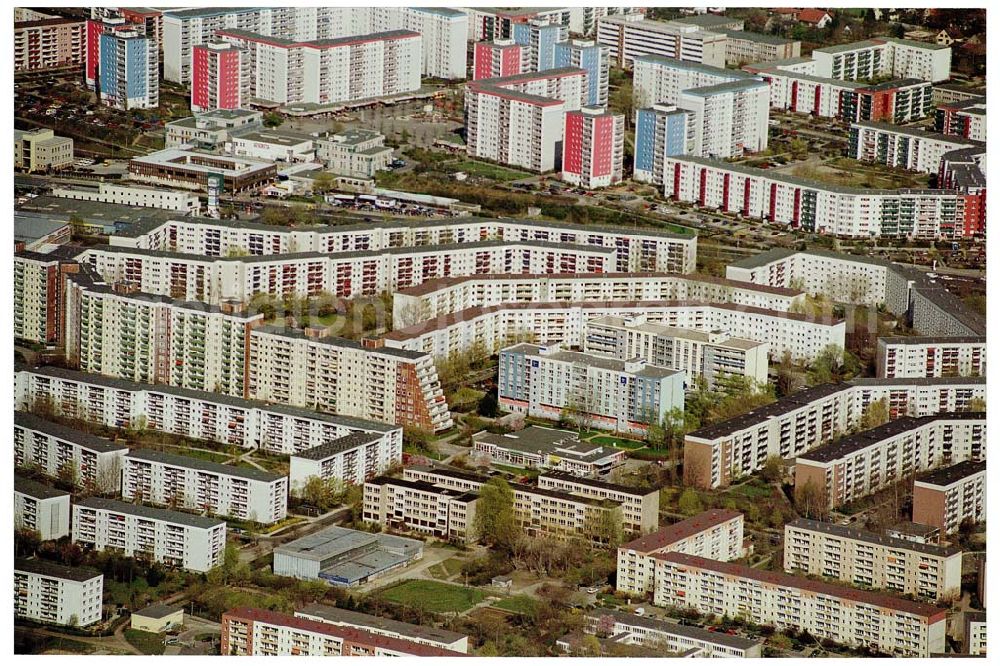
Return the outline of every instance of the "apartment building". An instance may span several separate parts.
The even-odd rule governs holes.
[[[693,154],[696,133],[700,128],[695,125],[695,117],[693,111],[666,104],[654,104],[650,107],[637,109],[632,180],[649,183],[659,188],[663,188],[666,175],[664,158],[669,156]]]
[[[45,172],[66,168],[72,165],[74,157],[73,138],[55,136],[54,130],[40,128],[31,131],[14,130],[14,168],[30,173]]]
[[[53,17],[14,22],[14,72],[45,70],[64,67],[79,67],[85,62],[86,56],[85,21],[77,19]]]
[[[317,158],[333,173],[352,178],[373,179],[379,171],[387,170],[393,158],[393,148],[385,145],[385,136],[379,132],[362,128],[349,128],[336,133],[321,135],[314,140]]]
[[[560,168],[565,112],[578,110],[587,96],[587,70],[567,66],[537,73],[519,74],[496,79],[482,79],[470,82],[466,87],[465,96],[467,153],[471,157],[483,158],[500,163],[542,173]]]
[[[542,473],[537,479],[538,488],[545,490],[555,490],[597,499],[609,500],[621,504],[624,531],[629,534],[646,534],[653,531],[657,526],[659,510],[659,489],[653,489],[632,487],[592,478],[584,478],[572,473],[550,469]]]
[[[468,40],[474,42],[479,41],[512,38],[515,26],[535,20],[543,20],[549,23],[568,26],[572,24],[582,27],[585,20],[584,10],[574,10],[574,8],[504,8],[482,7],[467,7],[462,9],[469,17],[469,26]],[[594,20],[594,13],[588,12],[590,22]],[[594,8],[595,13],[607,8]]]
[[[478,494],[473,492],[449,489],[424,480],[403,479],[380,476],[363,483],[363,520],[392,529],[409,531],[445,541],[462,544],[473,544],[478,538],[474,525]]]
[[[948,136],[918,128],[899,126],[883,122],[874,123],[862,122],[851,124],[849,153],[852,158],[862,161],[907,169],[932,174],[938,174],[941,166],[941,161],[946,153],[976,146],[974,142],[960,137]]]
[[[402,459],[401,442],[401,429],[396,428],[396,437],[387,438],[385,433],[356,431],[331,440],[323,444],[291,454],[288,480],[292,494],[299,494],[305,486],[314,477],[327,481],[335,481],[345,484],[361,485],[373,477],[401,464]]]
[[[696,379],[703,377],[713,391],[733,376],[744,377],[762,386],[767,383],[768,357],[769,344],[765,342],[732,338],[723,330],[703,331],[673,328],[647,322],[644,314],[629,318],[609,316],[586,321],[583,352],[630,359],[638,358],[651,365],[685,373],[685,387],[692,387]]]
[[[890,378],[977,377],[986,375],[986,336],[935,337],[931,336],[894,336],[878,338],[876,353],[876,376]]]
[[[647,646],[674,655],[697,658],[759,658],[763,655],[760,641],[700,628],[604,608],[589,611],[586,617],[586,633],[615,637],[620,644]]]
[[[536,426],[530,426],[517,432],[499,435],[484,431],[474,434],[472,441],[473,451],[490,463],[520,468],[563,471],[581,477],[597,477],[607,474],[624,463],[626,457],[622,451],[580,441],[576,432]]]
[[[14,479],[14,528],[34,531],[43,542],[61,538],[70,534],[70,493],[58,490],[48,485],[20,475],[15,472]]]
[[[67,567],[36,558],[28,559],[16,558],[14,564],[14,618],[43,623],[77,627],[85,627],[102,620],[103,574],[93,569],[81,567]]]
[[[77,269],[75,264],[52,254],[45,254],[29,251],[21,251],[14,254],[14,289],[13,312],[15,339],[45,344],[59,344],[63,334],[62,304],[64,295],[63,284],[64,275]]]
[[[957,189],[964,198],[965,218],[964,236],[981,237],[984,232],[986,223],[985,204],[986,197],[985,150],[977,146],[949,152],[942,156],[938,179],[940,187]]]
[[[786,459],[831,441],[835,436],[856,426],[869,406],[876,401],[885,400],[890,419],[967,411],[974,399],[985,399],[985,378],[897,378],[891,379],[859,378],[843,384],[825,384],[798,392],[748,414],[691,432],[685,438],[685,465],[690,483],[707,488],[726,486],[734,480],[761,468],[768,457],[779,456]]]
[[[220,519],[95,497],[90,497],[73,504],[72,538],[77,544],[99,551],[112,548],[128,556],[144,554],[161,563],[195,572],[205,572],[221,564],[226,540],[226,523]]]
[[[133,207],[152,208],[173,211],[186,215],[193,215],[199,213],[201,206],[200,198],[196,194],[166,190],[158,188],[121,185],[109,182],[102,182],[95,188],[53,187],[52,196],[75,200],[122,205]]]
[[[204,112],[197,115],[165,123],[165,148],[194,147],[209,149],[222,148],[231,135],[262,127],[263,112],[245,109],[219,110]]]
[[[724,158],[762,151],[768,146],[769,90],[765,82],[758,80],[744,80],[685,90],[679,95],[678,106],[691,112],[690,122],[694,128],[691,154],[705,157]]]
[[[369,347],[355,341],[334,337],[312,338],[300,333],[273,326],[254,328],[249,337],[247,363],[247,397],[344,415],[421,428],[434,432],[446,430],[453,425],[432,358],[426,354],[388,347]]]
[[[88,264],[108,283],[133,285],[148,294],[194,300],[214,306],[228,307],[229,302],[245,303],[258,294],[267,294],[280,299],[290,295],[305,297],[327,292],[337,297],[374,296],[419,284],[425,280],[482,273],[607,273],[616,260],[616,249],[592,245],[573,245],[536,241],[473,240],[463,243],[398,247],[380,250],[281,253],[196,256],[191,254],[132,248],[115,245],[93,246],[80,251],[77,259]],[[221,243],[217,237],[206,241],[215,253]],[[258,253],[268,249],[266,245],[257,244]]]
[[[552,23],[545,19],[533,19],[526,22],[514,24],[511,33],[514,41],[522,46],[522,69],[527,72],[538,72],[556,67],[555,50],[557,44],[568,40],[569,34],[568,27],[559,23]]]
[[[741,66],[751,63],[757,63],[774,61],[800,57],[801,51],[801,42],[797,40],[788,40],[770,35],[738,29],[726,29],[722,31],[726,38],[725,65],[730,66]]]
[[[122,24],[105,27],[99,37],[98,72],[95,86],[101,102],[106,105],[121,110],[144,109],[157,109],[159,105],[159,52],[157,40],[122,20]]]
[[[621,182],[623,173],[625,121],[624,115],[610,113],[602,107],[584,106],[578,111],[566,112],[564,119],[564,136],[562,148],[562,180],[585,189],[593,189],[610,186]]]
[[[31,369],[18,368],[15,380],[15,407],[25,412],[41,405],[50,405],[57,414],[115,428],[138,428],[282,455],[290,455],[327,445],[353,433],[370,434],[378,439],[377,474],[401,462],[402,427],[358,418],[329,414],[283,405],[251,401],[219,394],[173,387],[149,385],[53,367]],[[350,475],[370,468],[370,463],[360,467],[344,466],[347,482],[356,478]],[[343,453],[350,458],[350,448]]]
[[[173,300],[164,296],[129,291],[120,284],[113,288],[96,281],[90,269],[68,277],[65,286],[65,348],[67,361],[78,370],[152,384],[163,384],[242,397],[245,393],[246,350],[250,330],[263,323],[263,314],[246,312],[229,304],[219,307],[196,301]]]
[[[597,42],[609,47],[609,54],[618,67],[630,68],[639,56],[653,55],[721,67],[725,66],[727,39],[725,34],[702,30],[699,26],[672,21],[664,22],[645,19],[642,13],[603,17],[598,20],[596,34]]]
[[[616,356],[566,351],[560,345],[542,346],[523,343],[500,350],[498,386],[500,406],[505,410],[536,418],[558,420],[566,415],[589,427],[633,434],[644,434],[650,423],[659,424],[672,410],[683,410],[685,373],[648,363],[644,358],[632,356]]]
[[[608,102],[608,91],[610,66],[609,49],[591,40],[584,40],[572,39],[555,44],[554,61],[554,67],[560,68],[565,67],[580,68],[587,71],[587,90],[583,104],[589,106],[606,106]]]
[[[964,642],[965,654],[972,656],[980,656],[985,657],[987,653],[987,635],[986,612],[981,612],[965,611],[963,619],[964,625]]]
[[[644,55],[636,58],[633,67],[633,97],[636,108],[650,107],[656,105],[676,105],[680,102],[682,91],[710,87],[728,83],[759,80],[754,74],[735,69],[728,69],[721,65],[714,66],[706,63],[691,62],[675,58],[655,55]]]
[[[629,595],[644,597],[654,591],[656,570],[654,556],[658,554],[677,552],[700,556],[719,561],[728,561],[738,559],[744,555],[744,518],[742,513],[724,509],[713,509],[673,524],[664,526],[657,531],[638,538],[619,547],[617,553],[617,566],[616,589]]]
[[[656,585],[653,596],[653,603],[660,606],[685,607],[716,616],[743,617],[753,623],[806,632],[818,639],[826,639],[850,647],[866,648],[898,657],[926,657],[945,650],[946,611],[930,604],[915,602],[892,596],[780,573],[768,572],[745,565],[718,561],[681,553],[656,554]]]
[[[619,301],[599,302],[578,302],[514,303],[468,309],[387,333],[383,338],[385,346],[423,352],[441,357],[475,348],[497,351],[507,344],[528,339],[539,343],[583,347],[587,321],[606,316],[630,318],[646,313],[648,322],[670,327],[708,331],[725,329],[732,336],[749,340],[769,342],[772,358],[781,358],[787,350],[794,359],[807,360],[814,358],[829,344],[843,346],[845,322],[828,317],[819,318],[742,306],[684,301]]]
[[[744,216],[787,225],[792,228],[850,238],[921,238],[925,239],[960,238],[965,235],[964,197],[954,190],[912,189],[883,190],[835,186],[769,171],[696,156],[670,156],[664,158],[664,197],[726,212],[738,212]]]
[[[937,602],[957,599],[961,595],[962,553],[960,548],[916,543],[837,524],[799,518],[785,525],[783,564],[785,572],[817,576],[846,582],[861,588],[884,590],[902,595],[912,595]]]
[[[385,617],[370,615],[315,602],[295,611],[295,617],[347,628],[352,628],[392,638],[404,640],[462,653],[468,653],[468,636],[432,626],[419,625],[402,622]]]
[[[191,109],[196,113],[221,109],[226,110],[240,109],[244,104],[242,93],[245,86],[243,80],[242,52],[238,47],[223,41],[194,45],[192,49]]]
[[[551,302],[680,300],[724,303],[786,312],[804,299],[804,293],[790,289],[745,283],[703,275],[682,275],[650,272],[643,273],[563,274],[508,275],[490,274],[432,280],[394,293],[393,305],[393,328],[404,328],[428,319],[472,308],[480,308],[509,303]]]
[[[489,477],[451,469],[416,466],[405,468],[403,481],[391,491],[374,486],[370,489],[366,486],[366,511],[376,523],[398,525],[427,533],[432,530],[458,541],[472,542],[479,538],[474,531],[475,495]],[[606,536],[600,526],[611,521],[622,521],[626,535],[636,525],[623,522],[625,512],[621,503],[611,499],[522,484],[512,483],[515,519],[528,536],[561,539],[583,538],[597,544],[605,543]],[[382,488],[396,483],[396,478],[383,481]],[[421,482],[420,488],[407,489],[412,482]],[[387,499],[391,496],[395,504],[390,506]],[[438,500],[432,499],[437,487]]]
[[[823,493],[829,506],[833,508],[852,502],[914,475],[946,465],[967,461],[985,460],[985,414],[981,412],[964,412],[921,417],[904,417],[858,434],[845,437],[837,441],[797,455],[795,469],[795,488],[801,488],[811,484]]]
[[[524,59],[523,47],[513,39],[498,39],[491,41],[484,41],[475,43],[473,49],[473,59],[472,80],[491,79],[513,76],[522,73],[522,63]]]
[[[984,98],[975,97],[971,99],[940,104],[935,111],[935,119],[934,130],[947,136],[962,137],[969,140],[986,142],[986,103]]]
[[[134,449],[123,457],[121,495],[123,500],[198,511],[203,513],[267,525],[282,521],[287,515],[288,477],[256,469],[222,464],[166,452],[146,449]]]
[[[257,608],[236,608],[222,614],[221,653],[225,655],[254,656],[336,656],[399,657],[404,656],[439,657],[453,657],[468,656],[464,653],[406,639]]]
[[[71,480],[75,486],[105,492],[115,491],[120,485],[120,476],[123,457],[129,451],[128,447],[41,418],[31,413],[15,411],[14,420],[14,467],[35,469],[50,477]]]
[[[986,328],[985,317],[967,306],[960,298],[948,290],[939,281],[925,280],[919,287],[911,290],[911,303],[910,312],[913,329],[921,334],[939,337],[984,336]]]
[[[915,479],[913,487],[913,522],[936,527],[946,534],[956,533],[964,520],[975,523],[986,522],[986,465],[984,460],[966,460]]]
[[[812,53],[818,76],[853,81],[890,76],[898,78],[914,78],[935,83],[945,81],[950,78],[952,48],[931,43],[897,38],[878,38],[814,49]]]
[[[552,243],[568,245],[584,245],[614,250],[614,259],[607,271],[667,271],[686,274],[695,272],[697,238],[654,229],[624,230],[619,227],[596,225],[582,226],[568,223],[502,218],[463,217],[440,220],[396,220],[355,224],[318,226],[312,229],[291,229],[258,223],[228,221],[224,224],[214,220],[187,218],[135,224],[132,228],[111,238],[113,248],[119,246],[219,257],[238,251],[253,255],[311,252],[327,253],[372,251],[443,245],[449,246],[480,242],[493,238],[509,243]]]
[[[339,102],[388,97],[419,90],[422,64],[422,38],[420,33],[409,30],[391,30],[361,35],[303,41],[282,38],[239,29],[228,29],[215,32],[217,38],[241,50],[245,74],[241,76],[241,97],[263,99],[278,105],[303,104],[327,105]]]

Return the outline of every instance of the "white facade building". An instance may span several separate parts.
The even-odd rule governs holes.
[[[70,534],[70,493],[58,490],[50,486],[14,473],[14,528],[35,531],[42,541],[54,540]]]
[[[877,38],[869,40],[816,49],[811,54],[816,63],[816,76],[854,81],[889,76],[900,78],[915,78],[936,83],[948,80],[950,76],[952,48],[931,43],[897,38]]]
[[[37,622],[76,627],[85,627],[100,621],[102,617],[103,574],[93,569],[61,566],[45,560],[17,558],[14,564],[14,617]]]
[[[332,480],[345,484],[363,485],[365,481],[386,471],[390,468],[402,464],[401,437],[386,438],[382,433],[359,432],[348,434],[321,445],[294,453],[291,457],[288,477],[292,494],[298,494],[312,478],[316,477],[326,481]]]
[[[78,200],[176,211],[183,214],[197,214],[201,206],[199,197],[194,194],[157,188],[121,185],[106,182],[98,183],[98,190],[66,187],[53,187],[52,196]]]
[[[875,356],[877,377],[986,377],[986,336],[951,337],[901,336],[897,337],[879,337]]]
[[[196,572],[205,572],[221,564],[226,540],[226,523],[221,520],[171,510],[159,509],[91,496],[73,505],[72,541],[100,552],[111,547],[130,557],[144,552],[158,562]]]
[[[612,60],[620,67],[631,67],[636,57],[644,55],[654,55],[705,64],[717,67],[724,67],[726,63],[727,38],[725,34],[701,30],[698,26],[671,21],[667,22],[646,20],[642,14],[629,14],[602,18],[598,21],[596,35],[598,43],[609,47]]]

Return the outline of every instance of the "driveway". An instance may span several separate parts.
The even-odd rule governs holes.
[[[221,635],[221,623],[212,621],[188,614],[185,617],[184,625],[186,629],[176,637],[177,643],[173,645],[170,645],[165,648],[164,655],[180,655],[183,648],[192,648],[202,646],[207,647],[207,643],[195,643],[195,637],[201,634],[208,634]],[[209,652],[210,653],[214,652],[214,644]]]

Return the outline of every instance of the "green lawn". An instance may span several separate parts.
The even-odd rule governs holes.
[[[381,596],[387,601],[413,607],[418,607],[428,612],[437,613],[463,612],[486,598],[486,594],[481,590],[427,580],[409,580],[382,591]]]
[[[461,171],[473,176],[479,176],[503,182],[523,179],[531,176],[531,173],[511,169],[487,163],[470,160],[465,160],[460,162],[447,164],[448,170]]]
[[[189,449],[181,447],[164,447],[166,451],[184,456],[208,461],[221,463],[229,460],[234,456],[224,453],[219,453],[210,451]]]
[[[515,595],[501,600],[491,605],[494,607],[519,614],[528,615],[532,615],[536,612],[540,602],[534,598],[524,595]]]
[[[129,628],[124,631],[124,637],[129,643],[138,649],[145,655],[162,655],[165,649],[164,640],[162,635]]]
[[[497,470],[504,471],[519,476],[536,477],[540,475],[540,470],[536,469],[528,469],[494,463],[490,465]]]
[[[645,442],[610,436],[598,436],[588,440],[596,444],[631,450],[644,448],[646,446]]]

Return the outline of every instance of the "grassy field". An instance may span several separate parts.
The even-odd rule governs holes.
[[[539,601],[531,597],[524,595],[516,595],[500,600],[491,606],[519,614],[528,615],[533,615],[537,610]]]
[[[465,172],[471,176],[479,176],[503,182],[523,179],[531,176],[531,173],[515,170],[492,164],[470,160],[466,160],[454,163],[448,163],[446,167],[450,170]]]
[[[124,635],[125,639],[132,645],[138,649],[145,655],[162,655],[165,649],[164,638],[159,634],[133,629],[125,629]]]
[[[481,602],[486,598],[486,594],[480,590],[473,588],[467,588],[440,582],[425,580],[409,580],[382,591],[382,597],[387,601],[413,607],[418,607],[428,612],[437,613],[445,613],[462,612]]]
[[[591,442],[604,446],[609,446],[630,450],[643,448],[647,445],[644,442],[616,437],[610,436],[598,436],[590,439]]]
[[[180,447],[164,447],[165,450],[175,454],[207,461],[221,463],[231,459],[233,456],[225,453],[191,449]]]

